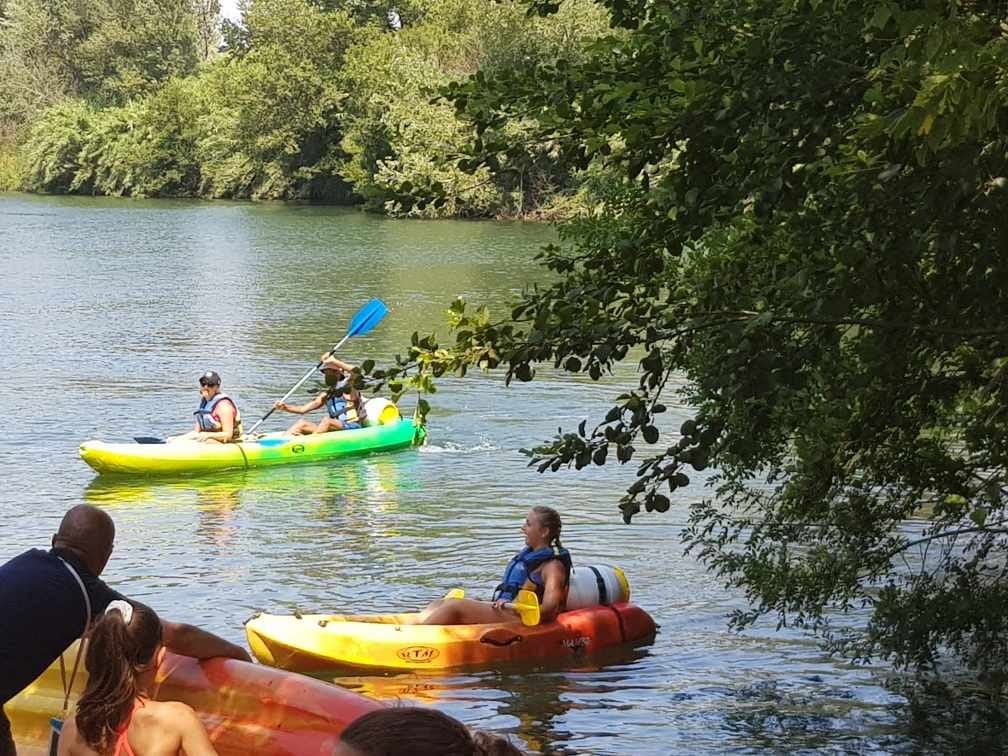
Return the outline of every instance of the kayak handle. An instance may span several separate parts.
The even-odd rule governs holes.
[[[507,628],[495,628],[484,633],[480,638],[480,642],[497,647],[505,647],[524,640],[523,636]]]

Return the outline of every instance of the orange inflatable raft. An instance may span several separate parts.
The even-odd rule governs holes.
[[[236,660],[216,659],[204,662],[168,653],[152,694],[155,699],[183,701],[193,707],[203,722],[218,752],[223,756],[301,756],[328,755],[332,753],[341,731],[358,716],[381,706],[378,702],[317,680]],[[19,756],[47,753],[51,718],[59,715],[64,697],[58,661],[24,691],[5,704],[4,709],[11,722]],[[70,701],[75,700],[83,690],[87,675],[79,672]],[[75,645],[64,657],[72,668]]]

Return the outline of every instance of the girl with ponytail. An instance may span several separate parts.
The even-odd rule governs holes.
[[[418,623],[438,625],[498,623],[518,621],[518,614],[507,605],[513,601],[519,590],[530,590],[536,592],[540,606],[540,623],[551,622],[566,606],[572,562],[569,554],[559,541],[562,525],[558,511],[546,506],[535,506],[530,509],[521,528],[526,545],[508,564],[502,581],[496,588],[491,602],[479,601],[463,598],[447,598],[433,602],[420,613]]]
[[[153,610],[141,603],[118,600],[111,602],[92,628],[88,637],[85,661],[89,676],[85,690],[77,704],[75,717],[64,724],[57,756],[208,756],[216,753],[202,724],[188,705],[176,702],[158,702],[150,699],[149,692],[165,653],[161,621]]]

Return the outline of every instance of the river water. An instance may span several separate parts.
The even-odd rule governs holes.
[[[623,525],[615,505],[634,470],[617,466],[539,476],[518,451],[584,419],[597,420],[621,388],[635,383],[631,365],[597,383],[543,371],[535,382],[504,387],[500,374],[441,380],[429,419],[429,444],[419,449],[326,464],[162,481],[100,480],[76,455],[81,440],[169,434],[190,426],[199,373],[215,369],[251,424],[344,334],[351,314],[370,297],[383,297],[392,311],[375,331],[346,344],[343,359],[389,361],[415,330],[445,334],[444,309],[458,295],[504,315],[510,298],[542,275],[532,257],[553,236],[548,228],[516,224],[388,220],[341,209],[297,206],[0,195],[0,322],[3,488],[0,492],[0,562],[30,547],[45,546],[66,508],[84,501],[106,508],[118,524],[116,551],[103,577],[173,620],[193,622],[244,645],[242,622],[256,611],[408,611],[458,585],[485,594],[522,541],[519,527],[530,504],[549,504],[562,512],[565,543],[578,561],[621,564],[629,575],[635,601],[653,614],[661,629],[653,646],[577,667],[440,675],[344,676],[336,683],[385,700],[425,703],[543,753],[629,753],[912,752],[933,747],[932,735],[911,723],[906,702],[880,685],[880,672],[825,656],[811,637],[766,625],[740,634],[727,630],[725,616],[744,602],[684,553],[678,537],[690,502],[705,494],[697,479],[665,515],[640,515],[632,526]],[[670,401],[670,430],[689,414]],[[293,419],[287,415],[268,421],[265,430],[280,430]]]

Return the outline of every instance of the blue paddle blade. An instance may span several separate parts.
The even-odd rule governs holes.
[[[269,447],[276,446],[280,446],[290,442],[290,438],[267,437],[259,439],[256,441],[259,445]]]
[[[351,321],[348,331],[348,336],[354,336],[366,334],[372,330],[385,316],[388,312],[388,308],[382,300],[375,298],[370,301],[360,308]]]

